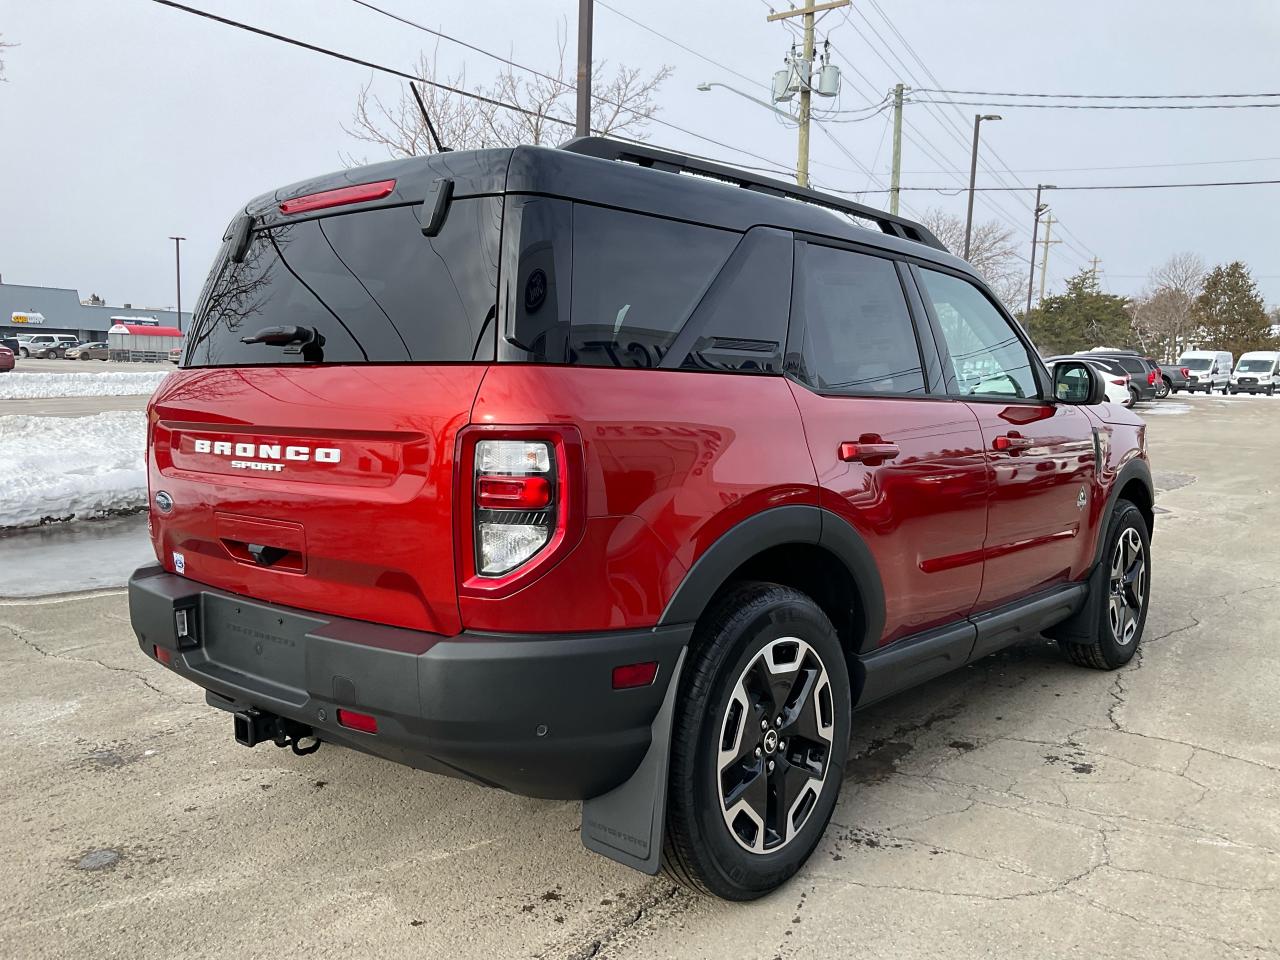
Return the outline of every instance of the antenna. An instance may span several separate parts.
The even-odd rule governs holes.
[[[409,81],[410,88],[416,101],[426,125],[429,133],[436,146],[437,152],[448,152],[452,149],[443,146],[432,122],[423,100],[418,90],[414,81]]]

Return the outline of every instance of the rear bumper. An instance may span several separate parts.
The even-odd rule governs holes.
[[[450,638],[266,604],[211,588],[154,566],[138,569],[128,583],[131,620],[142,651],[154,658],[157,645],[169,651],[169,668],[205,689],[208,703],[231,712],[254,708],[309,725],[319,738],[425,770],[468,779],[530,796],[580,800],[602,794],[629,779],[650,743],[650,731],[680,653],[688,641],[692,625],[594,634],[526,635],[463,634]],[[616,691],[611,688],[614,666],[652,660],[660,663],[656,679],[649,687]],[[339,706],[376,716],[377,734],[359,733],[336,724]],[[179,644],[174,620],[178,610],[185,610],[196,636]]]

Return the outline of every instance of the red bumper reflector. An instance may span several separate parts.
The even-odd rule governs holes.
[[[533,510],[545,508],[551,501],[551,489],[547,478],[540,476],[514,477],[495,476],[480,476],[477,480],[477,506],[483,509],[508,509]]]
[[[279,208],[282,214],[294,214],[348,204],[376,200],[386,197],[395,189],[396,180],[387,180],[339,188],[294,198],[280,203]]]
[[[340,708],[337,711],[337,719],[339,724],[344,727],[361,732],[373,734],[377,733],[377,721],[374,716]]]
[[[653,683],[657,673],[658,665],[657,661],[650,661],[614,667],[612,673],[612,683],[613,689],[627,689],[647,686]]]
[[[172,653],[169,649],[158,646],[154,647],[155,658],[161,663],[167,666],[171,664]]]

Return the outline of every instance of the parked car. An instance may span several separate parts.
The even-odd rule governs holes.
[[[0,346],[0,372],[8,372],[13,370],[15,366],[15,356],[12,350],[5,346]]]
[[[180,345],[170,349],[168,353],[168,361],[176,365],[180,364],[182,359],[183,347]]]
[[[0,337],[0,345],[13,352],[16,356],[20,347],[19,338],[15,337]]]
[[[1272,351],[1251,351],[1242,355],[1231,376],[1228,389],[1228,393],[1264,393],[1269,396],[1273,395],[1280,380],[1280,352]]]
[[[1131,385],[1131,376],[1118,365],[1112,362],[1098,359],[1088,359],[1085,361],[1097,369],[1104,379],[1106,398],[1109,402],[1121,404],[1126,407],[1132,407],[1137,401],[1137,393]],[[1045,359],[1051,373],[1060,362],[1080,360],[1078,356],[1061,356]]]
[[[1150,359],[1132,351],[1091,350],[1076,355],[1095,360],[1105,360],[1114,362],[1130,376],[1130,385],[1138,401],[1156,399],[1167,394],[1163,386],[1163,381],[1157,364]]]
[[[1234,363],[1232,354],[1225,351],[1210,351],[1194,350],[1184,352],[1178,362],[1179,366],[1187,368],[1188,372],[1186,389],[1191,393],[1202,389],[1207,395],[1215,389],[1219,389],[1225,394],[1229,388],[1230,378]]]
[[[1190,369],[1174,364],[1160,364],[1159,369],[1168,391],[1175,394],[1189,387]]]
[[[21,339],[19,352],[22,357],[30,357],[47,359],[63,357],[68,349],[77,345],[78,341],[74,335],[36,334]]]
[[[306,754],[326,742],[532,796],[583,801],[581,838],[594,851],[728,899],[753,899],[786,882],[817,847],[836,803],[849,755],[852,711],[1048,629],[1074,663],[1109,670],[1133,658],[1147,618],[1153,495],[1142,420],[1105,399],[1103,377],[1084,359],[1044,366],[1025,333],[975,271],[918,224],[844,199],[645,146],[585,137],[558,149],[527,147],[449,153],[355,168],[269,193],[240,208],[219,254],[183,362],[149,400],[148,471],[155,564],[136,571],[129,582],[131,621],[144,654],[205,690],[244,746],[272,743]]]
[[[93,359],[105,361],[109,359],[108,343],[104,341],[98,341],[81,344],[66,350],[65,357],[69,359],[77,359],[87,361]]]

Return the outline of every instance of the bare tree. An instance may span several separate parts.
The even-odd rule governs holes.
[[[3,58],[3,50],[15,47],[19,44],[2,41],[3,34],[0,34],[0,82],[7,82],[5,75],[5,66]]]
[[[1131,304],[1132,327],[1139,341],[1146,349],[1168,361],[1177,357],[1195,337],[1196,321],[1194,315],[1195,302],[1201,291],[1206,270],[1203,260],[1197,254],[1184,252],[1174,256],[1149,273],[1147,290]]]
[[[1013,243],[1013,230],[994,220],[974,224],[970,245],[969,261],[1011,311],[1017,311],[1025,296],[1027,279],[1023,267],[1024,263]],[[922,218],[922,223],[952,251],[962,250],[964,246],[964,220],[939,208],[930,208]]]
[[[491,86],[476,91],[487,97],[522,108],[515,111],[424,84],[418,88],[443,144],[454,149],[557,143],[571,136],[575,90],[567,60],[567,31],[562,21],[557,36],[558,59],[554,69],[531,75],[506,65]],[[606,62],[597,62],[593,69],[592,129],[597,133],[643,140],[646,126],[658,109],[655,97],[662,83],[670,76],[673,68],[663,65],[651,74],[623,65],[610,70]],[[397,101],[389,104],[371,92],[371,84],[364,87],[359,94],[351,126],[343,129],[358,140],[382,146],[393,157],[424,155],[435,150],[411,90],[403,89]],[[464,70],[440,80],[437,52],[421,56],[415,72],[419,77],[467,90]]]

